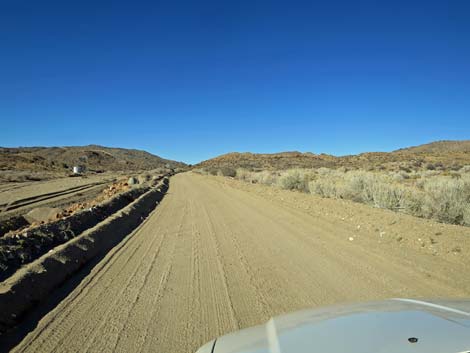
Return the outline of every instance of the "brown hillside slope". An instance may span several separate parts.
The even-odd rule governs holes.
[[[30,147],[8,148],[0,148],[0,170],[27,171],[48,171],[53,172],[70,170],[73,165],[83,165],[89,170],[103,170],[107,171],[124,170],[146,170],[163,167],[178,168],[183,168],[187,166],[183,163],[165,159],[140,150],[117,148],[112,148],[95,145],[89,145],[87,146],[65,147]]]
[[[456,141],[451,141],[445,140],[443,141],[438,141],[430,143],[417,146],[410,147],[398,150],[397,152],[425,153],[447,153],[451,152],[460,153],[470,153],[470,140]]]
[[[416,169],[433,169],[437,168],[450,169],[455,169],[465,165],[470,165],[470,140],[463,141],[441,141],[415,147],[406,148],[391,152],[370,152],[354,155],[337,157],[332,155],[295,152],[289,152],[269,154],[239,153],[229,153],[207,160],[195,165],[195,168],[228,168],[267,169],[314,168],[324,167],[333,168],[342,167],[368,169],[387,169],[392,170],[405,168]]]

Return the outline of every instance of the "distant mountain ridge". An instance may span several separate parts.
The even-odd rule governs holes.
[[[145,151],[133,149],[115,148],[96,145],[82,146],[46,147],[18,147],[14,148],[0,147],[0,170],[12,170],[19,171],[23,170],[40,171],[63,171],[69,169],[75,165],[80,165],[84,166],[89,170],[104,170],[108,171],[127,170],[148,170],[162,167],[177,168],[187,168],[186,164],[179,162],[162,158]]]
[[[284,152],[268,154],[258,153],[247,153],[231,152],[196,164],[193,168],[242,168],[259,170],[266,169],[278,170],[296,168],[317,168],[321,167],[336,168],[341,167],[371,169],[392,169],[409,168],[414,169],[424,167],[433,168],[433,164],[447,168],[455,168],[465,165],[470,165],[470,139],[461,141],[439,141],[412,147],[405,148],[390,152],[369,152],[353,155],[339,157],[326,154],[316,154],[309,152]]]

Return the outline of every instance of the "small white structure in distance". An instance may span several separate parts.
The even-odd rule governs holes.
[[[73,166],[73,174],[80,174],[84,172],[84,167],[82,166]]]

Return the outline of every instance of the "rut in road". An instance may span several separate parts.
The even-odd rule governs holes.
[[[261,323],[275,315],[298,309],[341,302],[400,297],[469,296],[470,284],[455,279],[464,269],[455,265],[449,272],[445,264],[426,256],[406,258],[390,252],[373,250],[345,241],[347,230],[336,224],[279,205],[207,177],[186,173],[173,177],[168,195],[145,222],[102,260],[74,291],[39,322],[38,326],[14,349],[18,352],[74,352],[78,351],[101,352],[193,352],[201,345],[215,337],[237,329]],[[430,279],[419,268],[434,269],[435,275]]]

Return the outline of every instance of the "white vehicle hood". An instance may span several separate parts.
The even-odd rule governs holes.
[[[306,310],[273,318],[265,324],[242,330],[220,337],[200,348],[196,353],[344,353],[457,353],[470,352],[470,300],[436,301],[421,301],[409,299],[393,299],[384,301],[344,306],[335,306],[313,310]]]

